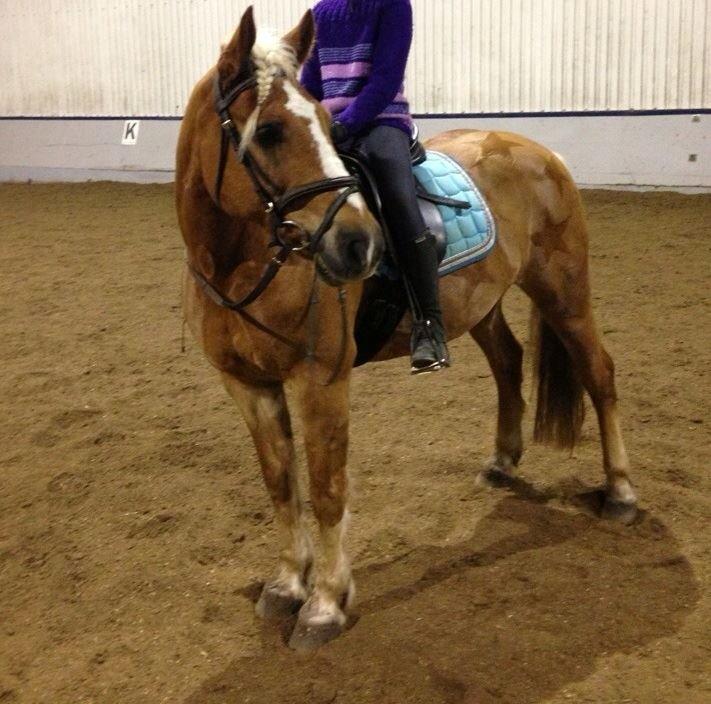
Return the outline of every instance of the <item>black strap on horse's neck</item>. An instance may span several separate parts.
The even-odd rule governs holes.
[[[200,272],[188,263],[189,270],[203,291],[216,305],[238,313],[243,320],[262,332],[276,339],[286,346],[313,362],[317,360],[315,352],[315,338],[317,331],[312,321],[309,325],[309,338],[306,345],[295,342],[278,332],[270,328],[247,312],[244,307],[255,300],[269,284],[283,264],[289,254],[281,250],[270,262],[256,287],[241,299],[234,301],[224,296]],[[341,323],[341,342],[339,352],[331,373],[324,385],[329,386],[334,382],[340,373],[346,354],[348,338],[348,330],[346,292],[341,288],[338,293]],[[315,308],[319,301],[317,293],[318,278],[314,277],[307,312],[308,321],[315,320]]]
[[[193,266],[189,265],[191,271],[204,292],[213,302],[222,307],[239,313],[262,294],[274,278],[290,254],[290,248],[282,247],[276,255],[272,258],[263,272],[258,283],[248,294],[236,301],[232,300],[221,294],[215,286],[209,282],[207,278]]]

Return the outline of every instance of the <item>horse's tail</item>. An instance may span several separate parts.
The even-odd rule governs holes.
[[[585,411],[582,385],[573,367],[572,359],[560,339],[551,327],[543,320],[537,307],[533,304],[531,315],[531,342],[534,382],[537,387],[537,400],[534,427],[534,441],[572,449],[579,439]]]

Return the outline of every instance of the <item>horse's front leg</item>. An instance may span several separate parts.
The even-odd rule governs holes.
[[[349,379],[340,380],[328,387],[315,384],[308,373],[304,379],[297,381],[296,388],[303,420],[306,452],[309,466],[311,500],[314,513],[319,525],[322,549],[322,560],[316,575],[314,590],[300,611],[297,623],[289,643],[292,648],[303,650],[315,648],[341,634],[346,622],[346,611],[355,595],[349,560],[343,546],[348,516],[347,503],[348,481],[346,465],[348,443]]]
[[[308,597],[307,583],[313,557],[312,545],[302,515],[302,505],[295,471],[293,439],[289,414],[282,385],[258,386],[247,385],[228,375],[223,373],[223,383],[240,408],[253,438],[257,451],[265,483],[273,503],[278,525],[282,534],[282,546],[275,575],[266,582],[256,607],[257,615],[269,619],[278,619],[296,612]]]

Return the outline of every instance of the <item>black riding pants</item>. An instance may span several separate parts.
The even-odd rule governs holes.
[[[397,128],[388,126],[377,126],[355,141],[355,149],[364,155],[373,172],[382,201],[383,213],[392,237],[399,261],[407,274],[416,298],[419,309],[417,314],[433,322],[441,331],[442,321],[438,291],[438,263],[436,249],[431,236],[425,236],[426,226],[418,205],[410,154],[410,141],[406,133]]]
[[[383,204],[383,213],[398,251],[402,255],[403,250],[422,235],[426,227],[418,205],[410,154],[410,141],[405,132],[395,127],[381,125],[375,127],[356,141],[356,149],[364,155],[373,172]]]

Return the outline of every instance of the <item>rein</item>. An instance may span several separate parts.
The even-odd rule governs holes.
[[[214,84],[215,109],[221,121],[221,135],[220,154],[215,185],[215,199],[218,207],[230,145],[239,163],[244,166],[269,218],[271,239],[268,247],[279,247],[278,251],[265,268],[256,286],[239,300],[233,300],[223,295],[205,276],[188,262],[188,269],[206,296],[217,305],[237,313],[247,322],[312,361],[316,359],[314,351],[316,330],[315,322],[309,325],[309,341],[306,346],[296,343],[265,325],[244,310],[249,305],[259,298],[276,276],[292,252],[306,251],[313,255],[317,253],[320,242],[349,197],[360,190],[358,180],[352,176],[329,178],[293,187],[280,194],[276,186],[247,149],[240,151],[241,135],[230,114],[230,108],[243,92],[256,86],[256,79],[251,77],[239,83],[225,95],[220,84],[219,72],[215,72]],[[324,193],[337,190],[341,191],[328,207],[318,228],[311,234],[306,233],[298,224],[286,217],[297,203]],[[341,316],[341,345],[336,364],[325,385],[333,383],[340,372],[346,353],[348,329],[345,289],[341,288],[338,293]],[[308,319],[315,321],[315,308],[319,300],[317,292],[318,279],[315,274],[308,306]],[[299,230],[301,236],[299,244],[294,245],[284,240],[282,232],[289,229]]]

